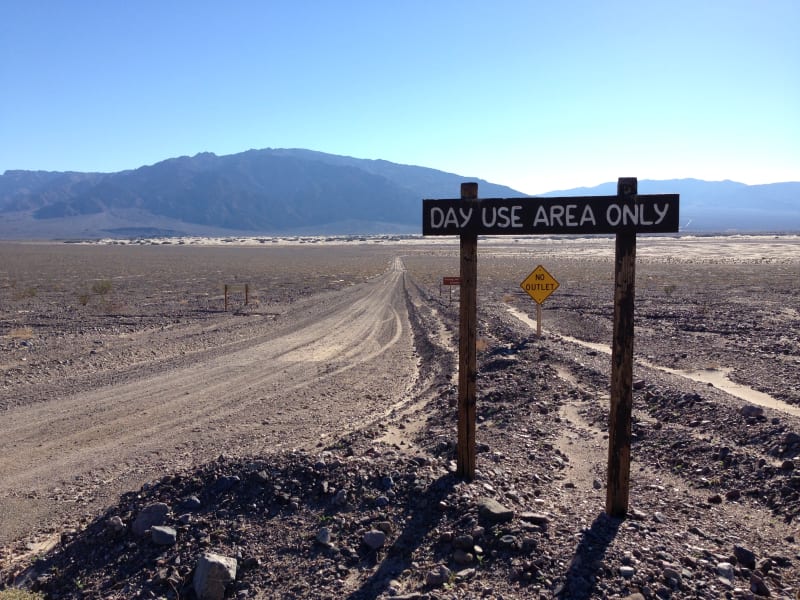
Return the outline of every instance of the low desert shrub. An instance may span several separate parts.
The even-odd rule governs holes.
[[[13,299],[15,300],[19,300],[36,297],[38,293],[37,288],[31,286],[21,289],[14,288]]]
[[[28,340],[33,338],[33,330],[29,327],[20,327],[9,330],[8,337],[12,339],[24,340]]]
[[[43,600],[44,596],[40,594],[18,589],[7,589],[0,592],[0,600]]]
[[[112,284],[111,280],[100,280],[93,283],[92,288],[92,292],[98,295],[105,295],[112,290]]]

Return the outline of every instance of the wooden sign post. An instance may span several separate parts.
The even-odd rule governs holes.
[[[229,302],[229,293],[238,290],[244,290],[244,304],[249,306],[249,284],[224,284],[224,309],[227,313]]]
[[[474,479],[476,460],[475,440],[476,422],[477,334],[477,233],[467,232],[460,235],[460,301],[458,415],[457,474],[469,480]],[[477,205],[478,183],[462,183],[461,188],[461,210],[474,210]]]
[[[468,479],[474,478],[475,464],[477,281],[477,239],[479,235],[592,234],[616,234],[614,300],[614,327],[612,348],[611,399],[609,423],[609,449],[606,511],[612,516],[625,516],[628,507],[630,469],[635,259],[636,233],[665,233],[679,231],[679,198],[678,194],[638,195],[637,178],[619,178],[617,196],[505,198],[478,199],[478,186],[474,183],[462,183],[460,199],[423,199],[423,235],[460,235],[461,302],[460,313],[457,473]]]
[[[449,291],[449,303],[452,303],[452,294],[453,286],[461,286],[461,278],[456,276],[444,276],[442,282],[440,285],[440,298],[442,286],[448,287]]]
[[[615,251],[614,316],[613,327],[609,425],[609,438],[606,501],[606,511],[610,516],[623,517],[628,511],[631,446],[632,390],[632,371],[633,359],[636,236],[633,232],[616,233]],[[618,182],[617,195],[631,205],[634,201],[639,187],[636,178],[620,178]]]

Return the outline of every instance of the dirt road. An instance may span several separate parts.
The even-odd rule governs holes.
[[[86,514],[116,498],[122,490],[133,489],[176,468],[228,453],[245,454],[291,448],[312,448],[327,437],[361,426],[403,402],[415,380],[416,364],[404,293],[405,273],[399,258],[386,273],[369,281],[302,301],[275,321],[255,320],[249,333],[236,342],[172,362],[143,374],[122,374],[116,384],[97,387],[81,393],[56,394],[48,401],[12,407],[0,418],[0,546],[28,532],[61,525],[67,515]],[[225,327],[223,320],[207,325],[208,329]]]

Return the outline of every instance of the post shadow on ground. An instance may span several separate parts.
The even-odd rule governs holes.
[[[413,552],[429,532],[436,527],[444,514],[439,508],[440,502],[446,499],[453,490],[455,485],[462,480],[451,474],[447,474],[432,482],[425,491],[417,496],[409,511],[411,518],[406,520],[402,531],[390,546],[383,551],[385,554],[377,570],[356,590],[347,596],[347,600],[365,600],[374,598],[382,592],[389,580],[397,576],[411,566]]]
[[[584,531],[576,548],[575,554],[565,575],[565,581],[561,590],[557,592],[557,597],[572,600],[585,600],[591,598],[595,590],[595,576],[602,567],[602,560],[609,546],[616,536],[623,519],[609,516],[606,512],[601,512],[595,519],[590,528]]]

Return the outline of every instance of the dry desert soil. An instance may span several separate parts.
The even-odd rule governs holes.
[[[605,514],[613,297],[613,238],[480,240],[478,266],[477,473],[469,482],[456,475],[458,290],[440,285],[443,277],[459,275],[458,242],[395,238],[171,240],[89,243],[0,243],[0,589],[22,588],[46,598],[416,598],[800,598],[800,236],[644,237],[637,247],[634,388],[630,503],[625,519]],[[519,283],[541,263],[561,284],[543,306],[543,335],[536,336],[535,306]],[[217,587],[203,579],[204,564],[218,557],[226,568]]]

